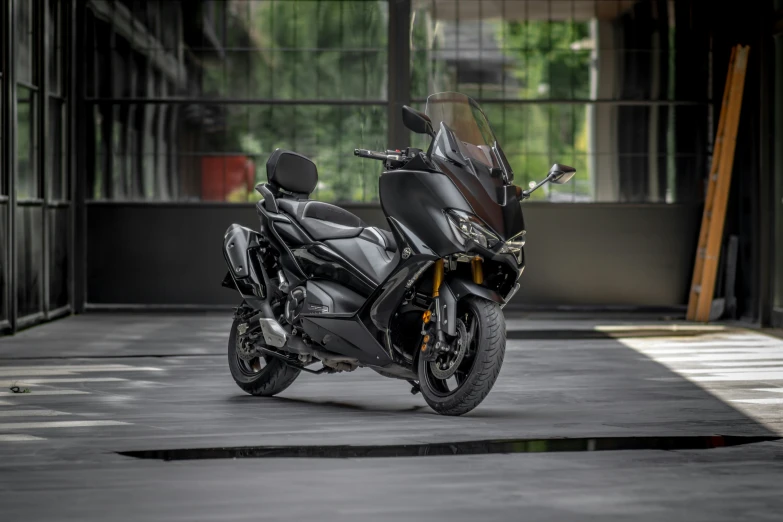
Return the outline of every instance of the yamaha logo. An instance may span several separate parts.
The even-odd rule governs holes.
[[[416,281],[419,277],[432,263],[433,262],[430,262],[426,263],[415,273],[411,279],[407,281],[405,286],[406,288],[410,288]]]

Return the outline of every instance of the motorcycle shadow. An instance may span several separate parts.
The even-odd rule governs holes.
[[[279,396],[259,398],[248,395],[237,395],[230,398],[229,402],[244,402],[261,400],[268,401],[272,404],[293,407],[297,405],[304,407],[315,407],[326,410],[336,410],[348,412],[354,412],[392,414],[398,413],[408,415],[412,413],[441,417],[425,404],[396,408],[392,406],[384,406],[380,404],[363,404],[334,400],[321,400]],[[461,417],[479,419],[519,419],[524,416],[519,409],[513,409],[493,407],[484,409],[478,408]],[[451,419],[456,417],[445,417]]]
[[[316,407],[320,409],[330,409],[344,411],[372,413],[404,413],[408,414],[412,412],[434,413],[424,404],[401,408],[383,407],[379,404],[370,405],[333,400],[318,400],[301,398],[277,396],[273,397],[255,397],[248,395],[238,395],[230,398],[229,402],[242,402],[260,400],[269,401],[270,404],[283,405],[287,405],[291,407],[295,407],[295,405]]]

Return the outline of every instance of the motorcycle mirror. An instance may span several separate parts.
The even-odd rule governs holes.
[[[520,192],[520,196],[523,200],[529,198],[532,192],[549,182],[556,184],[563,184],[567,182],[572,178],[576,171],[576,169],[572,167],[555,163],[550,170],[546,178],[538,183],[530,182],[529,189]]]
[[[548,179],[551,183],[558,184],[565,184],[574,176],[576,169],[572,167],[555,163],[551,168],[548,175]]]
[[[427,134],[434,137],[435,135],[430,118],[426,115],[408,106],[403,106],[402,111],[403,123],[410,130],[419,134]]]

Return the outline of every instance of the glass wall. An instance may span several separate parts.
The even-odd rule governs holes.
[[[564,187],[545,187],[534,195],[540,200],[578,202],[699,202],[708,154],[709,34],[699,25],[692,2],[648,0],[502,0],[487,2],[476,0],[415,0],[411,28],[411,95],[421,106],[429,93],[447,90],[462,91],[479,101],[491,121],[520,184],[542,178],[554,161],[577,167],[575,181]]]
[[[9,254],[11,250],[8,220],[10,206],[8,185],[9,179],[5,153],[7,119],[6,114],[6,72],[4,68],[4,56],[1,49],[6,43],[7,38],[6,29],[6,23],[7,9],[0,9],[0,60],[0,332],[9,328],[10,288],[8,283],[11,275]]]
[[[46,292],[48,312],[69,308],[70,301],[71,267],[70,247],[72,243],[71,218],[71,188],[68,164],[70,156],[68,149],[68,81],[66,63],[68,44],[71,3],[60,0],[45,0],[45,29],[44,44],[45,70],[47,74],[46,89],[45,167],[46,175],[46,221],[47,275]]]
[[[276,147],[290,148],[315,159],[321,176],[314,197],[328,201],[377,205],[380,164],[354,158],[353,148],[383,149],[404,134],[389,114],[405,102],[423,109],[429,94],[445,90],[462,91],[479,100],[492,122],[521,185],[541,179],[554,161],[575,165],[579,173],[569,185],[541,188],[534,196],[540,202],[692,204],[701,202],[717,114],[712,86],[722,86],[722,49],[710,40],[729,25],[700,0],[144,0],[9,0],[0,11],[0,93],[0,282],[0,330],[19,319],[30,322],[69,310],[74,239],[88,240],[74,233],[71,194],[82,194],[82,179],[93,208],[112,202],[246,202],[258,199],[253,185],[266,180],[265,160]],[[68,174],[76,152],[80,158],[77,185]],[[777,274],[776,306],[783,306],[783,275]],[[78,142],[69,147],[69,128],[78,130]],[[421,136],[411,136],[414,145],[425,145]],[[74,100],[69,85],[82,88]],[[82,118],[73,122],[72,107]]]
[[[71,205],[67,142],[68,119],[66,68],[71,2],[60,0],[11,0],[11,19],[0,19],[3,52],[12,59],[5,62],[11,69],[0,84],[3,100],[12,101],[12,110],[3,111],[0,123],[9,156],[0,158],[0,241],[2,245],[0,279],[0,329],[16,328],[68,312],[71,303],[70,274]],[[5,6],[2,17],[9,12]]]
[[[388,12],[384,1],[351,1],[237,0],[214,2],[148,1],[148,2],[115,1],[89,4],[86,23],[88,43],[87,97],[93,107],[90,195],[93,199],[148,200],[256,201],[255,184],[266,179],[265,161],[276,147],[293,149],[312,158],[318,164],[320,181],[314,197],[332,201],[377,201],[378,165],[354,159],[353,148],[386,148],[387,33]]]
[[[43,313],[43,252],[44,248],[42,231],[43,211],[41,203],[41,191],[39,143],[39,109],[41,74],[37,65],[38,41],[42,31],[39,25],[41,3],[23,0],[16,0],[14,5],[16,46],[15,50],[16,62],[16,177],[15,186],[17,207],[15,213],[16,309],[17,316],[21,318],[37,315]]]
[[[318,164],[321,181],[314,197],[328,201],[376,202],[379,165],[353,159],[352,148],[386,149],[387,135],[388,46],[410,46],[410,63],[393,69],[410,77],[409,101],[422,108],[429,93],[456,89],[476,98],[488,114],[521,183],[541,178],[554,161],[575,165],[579,174],[569,186],[536,191],[536,198],[547,201],[688,203],[701,201],[709,150],[709,38],[692,0],[411,0],[409,41],[388,42],[389,7],[385,1],[317,0],[136,1],[110,0],[87,4],[86,97],[93,104],[89,180],[92,199],[244,201],[256,199],[252,186],[265,179],[265,160],[276,147],[291,148],[311,157]]]
[[[772,292],[773,321],[777,327],[783,327],[783,33],[779,33],[774,36],[774,65],[773,118],[774,160],[773,233]],[[783,10],[783,3],[779,7]]]

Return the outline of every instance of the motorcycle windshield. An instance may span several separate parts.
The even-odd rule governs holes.
[[[465,157],[481,163],[490,168],[501,168],[510,174],[510,168],[506,164],[494,133],[486,116],[478,104],[471,98],[463,94],[454,92],[443,92],[430,95],[427,100],[425,112],[431,120],[436,134],[444,126],[456,137],[462,153]]]
[[[515,188],[510,184],[513,174],[498,143],[487,117],[476,102],[464,94],[452,92],[432,94],[427,100],[426,113],[431,121],[436,134],[432,149],[432,155],[441,170],[455,185],[470,206],[471,211],[503,239],[511,238],[524,231],[524,221]]]

